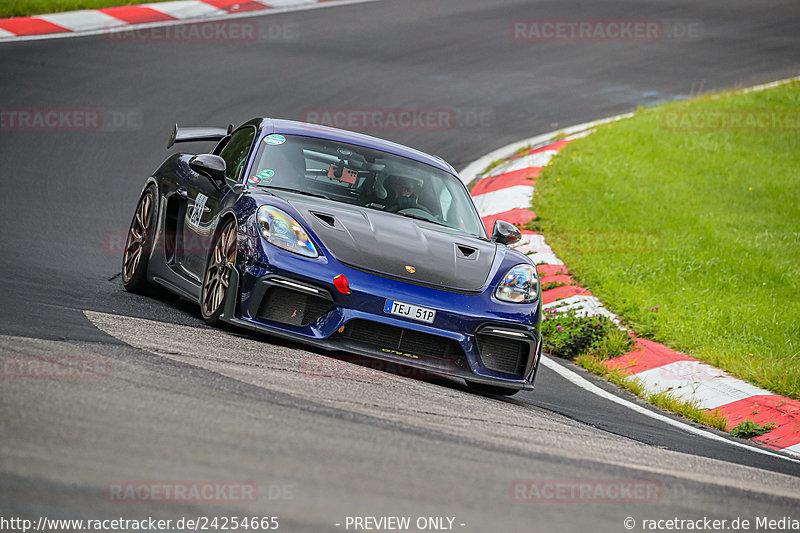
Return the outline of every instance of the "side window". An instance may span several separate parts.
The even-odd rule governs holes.
[[[214,155],[219,155],[221,151],[223,150],[228,143],[230,139],[230,136],[226,136],[221,140],[219,142],[211,153]]]
[[[245,163],[256,133],[256,128],[249,126],[236,131],[232,134],[229,140],[219,154],[226,161],[226,172],[227,178],[235,182],[239,180],[241,170]]]

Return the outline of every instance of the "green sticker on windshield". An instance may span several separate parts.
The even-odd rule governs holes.
[[[273,177],[274,175],[274,171],[270,169],[264,169],[266,170],[262,170],[258,173],[258,177],[262,179],[268,179]]]

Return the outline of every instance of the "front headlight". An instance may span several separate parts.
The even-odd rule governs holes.
[[[319,254],[304,229],[298,222],[285,212],[272,206],[263,206],[258,209],[257,217],[258,225],[261,235],[270,243],[283,249],[308,257],[318,257]]]
[[[497,299],[508,302],[517,303],[529,303],[535,301],[539,295],[539,285],[537,272],[534,266],[526,264],[523,264],[512,267],[506,274],[498,285],[494,294]]]

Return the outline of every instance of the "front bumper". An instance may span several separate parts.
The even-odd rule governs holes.
[[[497,303],[488,293],[464,294],[422,287],[360,271],[334,261],[320,260],[309,269],[309,261],[284,254],[267,264],[252,262],[241,264],[233,270],[221,320],[248,329],[298,341],[327,350],[347,352],[415,368],[434,375],[457,377],[472,382],[523,390],[532,390],[542,350],[542,339],[538,328],[541,306],[539,302],[528,305]],[[434,323],[428,324],[386,314],[383,309],[388,298],[437,310]],[[332,278],[343,273],[350,282],[351,294],[342,294],[335,289]]]

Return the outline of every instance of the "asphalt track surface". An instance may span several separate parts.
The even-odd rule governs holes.
[[[174,43],[113,41],[99,36],[0,45],[1,108],[98,108],[139,117],[120,131],[0,131],[0,245],[0,333],[4,356],[99,355],[112,359],[111,377],[93,380],[8,379],[0,382],[0,516],[75,518],[277,515],[283,531],[344,531],[346,515],[452,516],[460,531],[624,531],[623,519],[769,517],[800,516],[800,464],[696,437],[599,399],[542,368],[535,391],[508,400],[470,394],[457,382],[430,383],[367,370],[339,377],[320,377],[303,369],[327,356],[292,343],[205,327],[193,305],[127,295],[118,280],[120,252],[112,243],[125,233],[144,178],[168,155],[164,147],[172,124],[225,126],[260,114],[299,119],[308,108],[455,108],[460,124],[446,131],[366,131],[443,156],[459,168],[495,148],[538,133],[705,91],[757,84],[798,74],[800,3],[684,2],[546,2],[454,0],[386,1],[259,17],[259,42]],[[511,20],[644,18],[701,23],[702,36],[633,43],[515,42],[508,37]],[[104,500],[103,487],[113,480],[251,480],[260,488],[256,504],[119,504]],[[514,502],[509,491],[515,480],[588,480],[593,483],[645,480],[662,487],[655,502]]]

